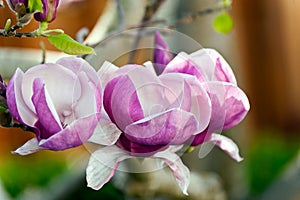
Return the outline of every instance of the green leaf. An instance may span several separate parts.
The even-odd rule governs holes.
[[[231,5],[232,1],[233,0],[222,0],[223,5],[226,6],[226,7]]]
[[[8,109],[7,108],[1,105],[0,106],[0,111],[4,112]]]
[[[11,19],[7,19],[4,29],[6,32],[8,31],[11,26]]]
[[[59,34],[55,35],[52,35],[47,37],[50,43],[52,44],[57,48],[65,53],[73,55],[88,54],[94,53],[94,49],[90,47],[84,45],[72,39],[69,35],[65,34]]]
[[[231,17],[226,13],[222,13],[214,19],[213,24],[214,29],[218,32],[225,34],[227,34],[232,30],[233,26],[233,21]]]
[[[29,0],[29,3],[28,4],[30,12],[32,13],[36,11],[43,11],[42,2],[41,0]]]

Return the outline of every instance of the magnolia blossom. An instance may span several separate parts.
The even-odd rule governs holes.
[[[231,157],[238,161],[243,160],[239,155],[238,146],[230,139],[217,133],[217,131],[225,130],[239,123],[245,116],[249,108],[249,102],[243,91],[237,87],[236,80],[231,68],[219,53],[211,49],[203,49],[190,54],[180,53],[174,58],[160,35],[156,33],[154,57],[156,63],[146,62],[145,67],[136,65],[128,65],[118,68],[109,63],[105,63],[100,69],[98,74],[104,85],[104,99],[103,103],[105,116],[100,122],[101,125],[89,141],[106,146],[92,153],[87,170],[87,181],[89,186],[95,189],[99,189],[111,179],[119,165],[123,160],[135,157],[155,158],[168,165],[184,194],[187,194],[187,189],[189,182],[189,171],[179,158],[177,153],[185,146],[195,146],[203,143],[212,142],[228,153]]]
[[[42,2],[42,6],[43,10],[42,12],[38,12],[34,14],[34,18],[38,21],[43,22],[52,22],[56,17],[57,8],[59,4],[59,0],[41,0]]]
[[[228,153],[233,158],[238,161],[243,160],[239,155],[238,148],[234,142],[228,138],[216,133],[228,129],[240,123],[247,113],[250,108],[248,99],[244,92],[237,86],[237,82],[232,70],[228,63],[225,60],[216,50],[210,49],[202,49],[191,54],[187,54],[184,52],[179,53],[174,59],[170,59],[161,74],[178,73],[189,74],[197,78],[199,82],[203,84],[212,102],[212,114],[209,125],[206,129],[195,136],[191,145],[196,146],[205,142],[212,142]],[[165,46],[165,51],[161,51],[162,54],[167,54],[167,56],[157,55],[153,55],[158,57],[165,58],[169,55],[169,49]],[[157,41],[163,41],[160,35],[156,33]]]
[[[58,150],[62,150],[78,146],[87,141],[93,133],[99,121],[100,117],[102,96],[101,94],[100,81],[95,71],[87,62],[82,59],[73,57],[59,59],[55,64],[50,63],[34,66],[24,73],[21,69],[17,69],[10,81],[8,85],[6,94],[8,107],[13,117],[19,122],[32,128],[36,134],[36,138],[31,139],[21,147],[14,152],[23,155],[29,154],[43,149]]]
[[[99,71],[99,75],[105,83],[103,104],[107,117],[101,121],[106,120],[107,128],[103,128],[92,137],[90,141],[104,145],[114,145],[102,148],[94,152],[91,157],[87,171],[87,178],[89,186],[95,189],[98,189],[111,178],[119,164],[122,160],[134,157],[148,157],[157,158],[165,162],[173,172],[182,190],[186,193],[189,179],[189,172],[175,153],[174,146],[180,146],[186,143],[190,143],[190,138],[194,137],[194,134],[204,131],[209,124],[211,113],[211,103],[209,97],[201,83],[193,76],[185,74],[171,73],[158,76],[154,71],[139,65],[128,65],[124,66],[119,69],[110,64],[106,63]],[[111,143],[103,140],[103,138],[110,138]]]

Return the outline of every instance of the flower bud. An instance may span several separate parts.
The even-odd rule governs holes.
[[[9,5],[10,9],[17,14],[17,18],[20,23],[25,24],[29,23],[32,18],[32,14],[29,10],[28,4],[28,0],[6,0],[8,5]]]
[[[49,22],[49,23],[53,21],[56,17],[56,13],[59,2],[59,0],[42,0],[43,10],[42,12],[38,12],[34,14],[35,21],[36,20],[42,22]]]
[[[24,16],[27,12],[26,9],[27,11],[28,5],[28,0],[7,0],[7,2],[11,10],[17,13],[19,17],[20,17]]]

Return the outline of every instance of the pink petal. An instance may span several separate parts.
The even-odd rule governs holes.
[[[240,88],[233,86],[229,86],[229,88],[227,91],[227,97],[225,103],[226,113],[226,117],[224,127],[224,129],[228,129],[240,123],[244,118],[248,112],[250,108],[249,100],[248,99],[246,95]]]
[[[192,96],[191,86],[188,83],[186,79],[191,78],[191,77],[176,73],[170,73],[168,74],[164,74],[159,77],[165,88],[164,93],[165,99],[167,100],[168,104],[167,108],[169,109],[174,108],[180,108],[187,111],[191,111],[192,101],[193,101]]]
[[[216,50],[212,49],[202,49],[200,50],[195,52],[191,54],[191,60],[199,66],[200,66],[205,73],[208,74],[208,79],[211,80],[228,82],[232,83],[236,85],[236,79],[232,70],[228,63],[226,61]]]
[[[171,102],[175,102],[172,106],[174,106],[177,102],[182,106],[181,107],[194,114],[199,123],[198,132],[202,132],[208,125],[210,121],[212,109],[211,106],[211,101],[205,89],[201,83],[193,76],[187,74],[173,73],[168,73],[160,76],[160,79],[164,85],[165,85],[170,89],[166,90],[166,98]],[[178,99],[182,96],[182,101]]]
[[[81,90],[79,86],[76,82],[77,77],[75,73],[68,69],[56,64],[52,64],[48,64],[38,65],[34,67],[29,69],[25,74],[22,83],[22,92],[24,100],[29,107],[34,111],[34,106],[32,102],[31,103],[31,98],[33,94],[32,86],[35,79],[39,78],[43,80],[46,86],[50,96],[57,111],[65,112],[69,112],[72,108],[70,107],[73,103],[77,101],[80,96]]]
[[[169,147],[166,145],[145,145],[133,142],[126,137],[125,134],[121,134],[116,144],[117,144],[117,146],[124,150],[128,151],[128,154],[130,151],[130,155],[133,155],[139,157],[148,157],[156,153],[157,152],[167,148]]]
[[[112,177],[117,169],[119,165],[119,163],[126,159],[131,158],[131,156],[127,154],[127,153],[116,146],[112,145],[114,146],[108,146],[95,151],[91,156],[88,165],[86,169],[86,177],[88,185],[88,187],[90,187],[96,190],[97,190],[101,189],[103,185],[109,181]]]
[[[107,61],[106,60],[97,72],[97,74],[99,78],[101,81],[103,87],[105,87],[105,86],[107,83],[108,82],[112,79],[114,78],[112,76],[119,68],[113,64]]]
[[[140,105],[143,111],[143,116],[147,116],[162,110],[166,107],[164,104],[165,102],[163,94],[164,89],[165,91],[165,86],[161,84],[161,82],[157,76],[150,70],[145,68],[144,66],[130,64],[132,65],[126,65],[115,71],[110,77],[114,77],[110,82],[110,87],[114,87],[113,80],[121,76],[128,76],[131,82],[133,87],[135,88],[136,94],[140,103]],[[109,113],[111,111],[107,111],[108,115]],[[131,95],[130,93],[126,96]]]
[[[247,97],[243,91],[235,85],[230,83],[222,82],[210,82],[206,84],[209,87],[208,92],[211,96],[213,112],[211,120],[210,125],[212,132],[217,130],[221,130],[230,128],[236,125],[242,121],[245,116],[250,109],[250,105]]]
[[[212,142],[224,151],[235,160],[239,162],[243,160],[243,159],[241,156],[240,158],[238,146],[230,139],[222,135],[218,134],[212,134],[210,140],[208,141]]]
[[[198,122],[192,114],[183,110],[177,109],[171,109],[171,110],[151,116],[145,118],[127,126],[124,132],[125,132],[127,138],[134,142],[145,145],[160,145],[177,144],[181,144],[188,140],[191,136],[197,132],[198,128]]]
[[[109,62],[104,62],[100,69],[98,70],[97,74],[101,81],[104,86],[110,81],[115,78],[119,76],[125,75],[129,75],[130,72],[138,68],[145,68],[141,65],[133,64],[128,64],[121,67],[120,68]]]
[[[7,102],[10,112],[15,119],[22,123],[24,123],[29,126],[33,127],[37,119],[34,109],[32,110],[30,109],[24,100],[22,93],[22,84],[24,73],[18,68],[13,76],[10,81],[7,87],[7,94],[6,92],[7,98]]]
[[[99,88],[88,78],[87,74],[83,72],[80,72],[76,75],[78,75],[78,80],[81,90],[80,96],[75,105],[74,110],[74,114],[72,111],[71,113],[75,118],[76,119],[87,116],[93,113],[99,113],[101,112],[102,100],[101,92]],[[69,97],[68,97],[66,98],[71,98]]]
[[[169,49],[167,44],[163,39],[159,32],[156,32],[155,35],[155,40],[154,55],[154,59],[153,59],[155,67],[156,74],[159,75],[161,74],[167,65],[173,58],[173,56]]]
[[[50,137],[54,134],[62,130],[62,126],[59,118],[51,99],[48,93],[42,80],[38,78],[34,80],[33,85],[33,92],[32,101],[35,107],[38,119],[38,121],[35,125],[40,131],[39,135],[38,136],[39,139],[46,139]]]
[[[56,63],[63,66],[64,67],[71,70],[72,71],[77,75],[82,72],[85,72],[89,79],[90,80],[96,85],[99,86],[99,81],[100,81],[94,68],[85,60],[81,58],[73,57],[66,57],[58,60]]]
[[[166,89],[167,89],[165,85],[163,85],[158,77],[149,70],[142,66],[133,65],[129,65],[121,68],[120,71],[124,70],[129,77],[133,84],[136,91],[137,95],[138,98],[143,111],[144,116],[148,116],[161,111],[165,109],[167,105],[166,104],[163,94]],[[125,69],[127,68],[132,68],[131,70]]]
[[[174,153],[169,151],[169,149],[165,150],[166,151],[156,153],[153,157],[161,159],[168,165],[171,171],[175,177],[178,184],[182,191],[185,195],[188,195],[187,191],[190,181],[190,174],[189,170],[182,162],[179,156],[178,156]]]
[[[196,135],[195,136],[192,141],[191,144],[191,146],[197,146],[204,143],[208,138],[208,134],[207,136],[208,131],[206,130]]]
[[[163,72],[163,74],[168,73],[178,73],[189,74],[195,76],[201,82],[205,82],[203,81],[207,80],[206,74],[204,72],[201,65],[199,67],[199,64],[193,60],[192,60],[191,56],[183,52],[181,52],[168,64]]]
[[[144,117],[143,111],[140,104],[136,91],[136,89],[133,84],[129,77],[125,75],[115,78],[107,84],[104,93],[104,106],[108,115],[110,116],[111,120],[115,122],[121,130],[124,130],[127,125]]]
[[[25,144],[17,149],[18,150],[13,151],[14,154],[25,155],[26,155],[37,152],[44,149],[45,148],[43,148],[39,146],[37,138],[33,138],[29,140],[25,143]]]
[[[41,140],[39,145],[47,149],[56,150],[63,150],[81,145],[87,141],[90,138],[94,131],[97,125],[99,120],[100,114],[96,113],[86,117],[75,120],[72,124],[66,126],[64,129],[48,138],[49,139]]]

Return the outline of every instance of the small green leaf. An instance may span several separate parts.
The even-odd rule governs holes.
[[[65,53],[73,55],[88,54],[94,53],[94,49],[90,47],[84,45],[72,39],[69,35],[65,34],[59,34],[55,35],[52,35],[47,37],[50,43],[52,44],[57,48]]]
[[[30,12],[32,13],[36,11],[43,11],[42,2],[41,0],[29,0],[29,3],[28,4]]]
[[[213,26],[217,32],[224,33],[222,34],[227,34],[232,30],[233,26],[233,21],[231,17],[226,13],[221,13],[220,15],[215,18],[213,22]]]
[[[5,106],[0,105],[0,111],[4,112],[8,109],[4,107]]]
[[[232,1],[233,0],[222,0],[223,5],[226,6],[226,7],[231,5]]]
[[[11,19],[7,19],[4,29],[6,32],[8,31],[11,26]]]

